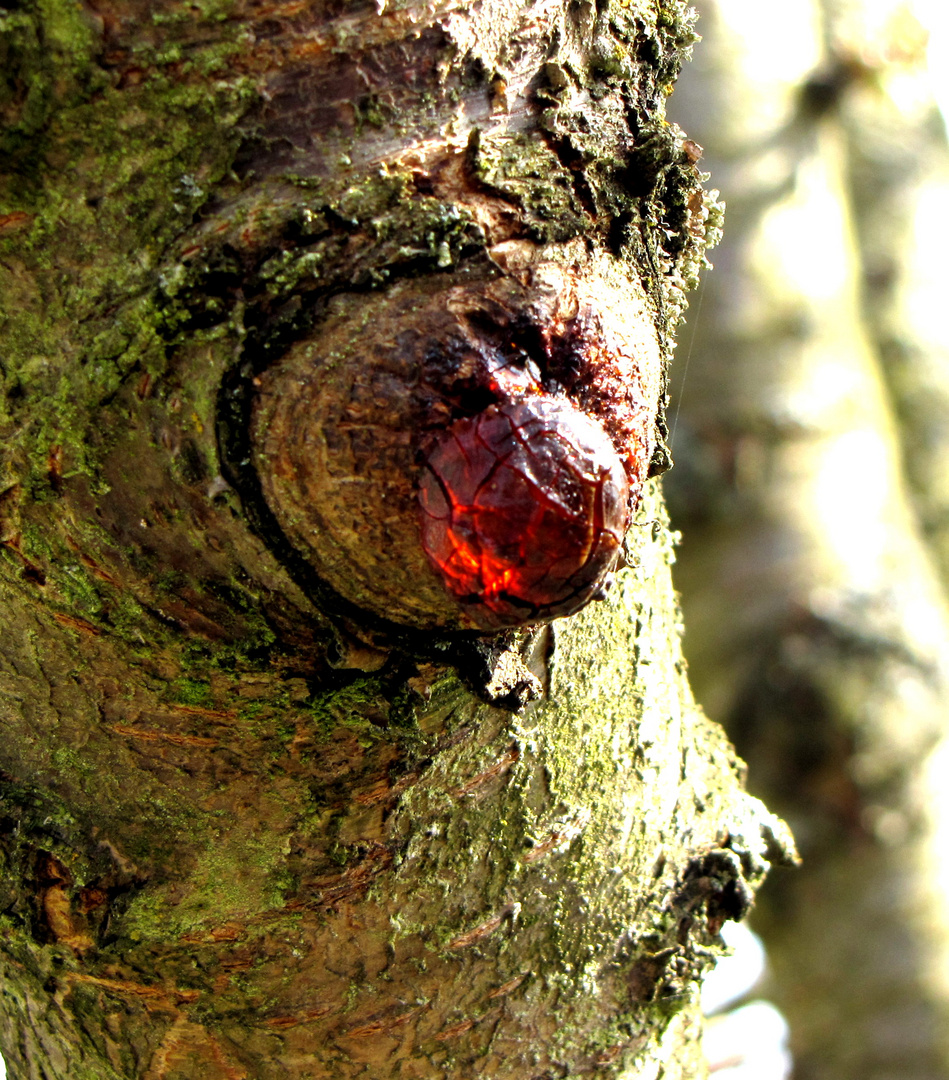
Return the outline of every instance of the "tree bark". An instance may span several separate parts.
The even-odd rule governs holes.
[[[784,826],[741,790],[741,762],[690,699],[679,648],[679,618],[668,574],[674,543],[653,476],[663,468],[664,369],[679,316],[721,212],[701,188],[696,148],[663,119],[663,102],[693,36],[683,4],[216,2],[200,5],[50,2],[1,10],[0,335],[0,532],[3,1053],[15,1078],[162,1078],[702,1076],[694,985],[716,954],[722,921],[743,917],[770,862],[793,857]],[[454,594],[418,534],[423,468],[476,416],[517,416],[540,401],[566,446],[596,424],[630,485],[626,563],[607,599],[557,622],[609,583],[599,575],[551,598],[535,583],[523,605]]]

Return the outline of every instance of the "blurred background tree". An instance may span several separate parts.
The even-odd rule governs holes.
[[[949,535],[949,330],[946,319],[949,159],[944,115],[939,110],[943,5],[880,0],[793,0],[776,6],[748,0],[702,0],[699,28],[703,38],[670,103],[669,114],[705,150],[702,160],[727,204],[725,237],[680,338],[672,406],[674,468],[665,486],[682,539],[677,569],[692,682],[699,700],[729,731],[750,766],[750,786],[793,824],[805,869],[773,878],[759,905],[756,925],[766,940],[771,971],[766,990],[789,1020],[795,1080],[933,1080],[949,1076],[949,909],[943,853],[949,833],[947,722]]]

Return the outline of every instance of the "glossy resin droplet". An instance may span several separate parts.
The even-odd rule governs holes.
[[[617,562],[629,515],[629,487],[626,473],[612,443],[599,424],[565,401],[536,396],[516,403],[493,405],[474,417],[460,419],[439,436],[428,453],[419,488],[421,544],[429,560],[478,626],[488,629],[547,620],[575,612],[600,591]]]

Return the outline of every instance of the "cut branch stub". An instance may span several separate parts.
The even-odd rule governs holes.
[[[317,334],[296,345],[262,376],[252,421],[254,461],[266,501],[287,538],[326,584],[352,604],[381,620],[417,628],[484,629],[529,625],[572,613],[604,592],[620,559],[624,534],[655,448],[661,377],[658,345],[649,312],[630,284],[541,264],[514,277],[484,276],[446,287],[442,278],[397,283],[384,296],[347,295],[334,298]]]

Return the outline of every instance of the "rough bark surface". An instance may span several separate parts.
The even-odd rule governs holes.
[[[365,605],[345,566],[317,562],[270,499],[266,432],[252,418],[275,363],[318,346],[340,309],[373,326],[396,289],[443,292],[507,279],[528,290],[550,265],[581,292],[599,279],[635,298],[619,311],[630,340],[643,340],[641,384],[651,387],[641,472],[662,470],[663,361],[718,210],[701,190],[695,148],[663,120],[663,103],[692,34],[681,3],[292,3],[51,2],[0,9],[0,297],[0,433],[0,717],[1,1049],[16,1080],[417,1077],[701,1076],[694,988],[725,919],[742,917],[770,861],[789,857],[782,826],[740,788],[741,763],[693,705],[682,671],[677,610],[668,575],[673,543],[653,480],[633,505],[627,563],[608,599],[565,621],[486,635]],[[381,381],[369,355],[364,378],[346,381],[348,403],[399,412],[413,372]],[[408,307],[396,320],[406,335],[420,332]],[[333,394],[333,357],[318,355]],[[350,412],[353,461],[364,463]]]

